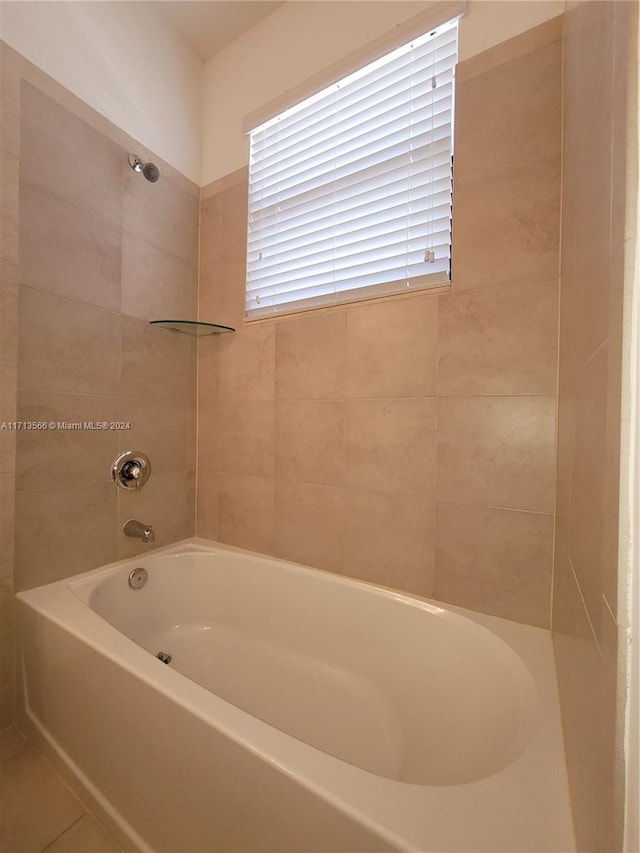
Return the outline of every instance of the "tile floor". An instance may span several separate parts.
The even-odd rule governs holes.
[[[51,768],[24,739],[14,727],[0,733],[0,850],[4,853],[93,853],[121,853],[121,848],[94,820]]]

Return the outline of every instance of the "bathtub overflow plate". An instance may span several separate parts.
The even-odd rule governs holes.
[[[129,575],[128,582],[130,587],[135,590],[142,588],[146,583],[148,579],[148,573],[144,568],[140,567],[133,570]]]

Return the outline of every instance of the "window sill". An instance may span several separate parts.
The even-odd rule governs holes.
[[[403,300],[430,295],[436,296],[440,294],[450,292],[452,288],[450,283],[429,287],[416,288],[404,293],[398,293],[360,299],[355,299],[335,305],[310,307],[307,309],[294,312],[275,314],[270,316],[244,319],[244,326],[254,326],[271,323],[277,321],[299,318],[313,314],[337,313],[357,307],[386,302]]]

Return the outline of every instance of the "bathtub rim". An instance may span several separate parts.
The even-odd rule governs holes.
[[[542,710],[536,679],[522,654],[489,620],[505,623],[510,621],[477,613],[391,588],[263,554],[197,537],[193,537],[124,559],[18,593],[17,598],[89,646],[203,720],[263,760],[279,766],[272,753],[282,750],[281,738],[291,739],[305,750],[363,774],[371,774],[396,785],[430,789],[474,784],[502,773],[528,749],[541,723]],[[454,628],[458,624],[488,633],[489,643],[497,649],[509,672],[513,673],[519,694],[526,694],[533,704],[532,709],[522,707],[524,732],[520,733],[513,757],[505,764],[478,778],[443,784],[408,781],[374,773],[320,749],[280,729],[221,697],[177,670],[159,665],[153,655],[92,608],[90,598],[101,581],[145,559],[226,552],[283,566],[298,574],[324,577],[332,585],[362,590],[367,594],[415,608],[435,617],[443,615]],[[236,728],[235,714],[238,714],[244,734]]]
[[[183,567],[172,562],[194,554],[196,560],[188,565],[189,572],[195,571],[195,583],[199,584],[202,572],[210,572],[206,561],[208,554],[223,561],[220,570],[224,575],[229,571],[232,577],[236,572],[250,584],[266,582],[269,589],[280,586],[280,591],[269,605],[279,606],[277,599],[285,595],[282,586],[295,596],[300,594],[312,616],[317,594],[322,600],[326,590],[330,590],[331,601],[342,596],[341,589],[350,596],[351,607],[378,610],[367,617],[360,627],[364,633],[373,629],[371,640],[374,657],[379,652],[384,658],[386,642],[394,642],[390,634],[381,646],[376,645],[380,632],[374,626],[381,620],[402,631],[401,621],[417,619],[425,631],[417,640],[448,649],[448,635],[457,650],[450,658],[444,652],[441,656],[447,663],[443,677],[451,676],[459,685],[452,695],[462,699],[465,695],[465,679],[460,680],[458,661],[464,668],[463,660],[480,648],[475,669],[482,672],[483,661],[491,661],[485,680],[492,680],[491,669],[501,675],[485,695],[493,697],[488,700],[478,697],[479,710],[487,700],[491,708],[499,709],[503,700],[510,703],[504,723],[508,726],[507,719],[513,722],[513,728],[502,743],[496,743],[496,752],[480,761],[476,770],[472,757],[469,764],[459,759],[452,764],[446,757],[434,759],[432,771],[397,774],[372,769],[357,761],[350,761],[338,751],[325,750],[299,734],[295,734],[245,705],[226,698],[197,678],[185,674],[179,666],[174,667],[179,672],[211,692],[222,701],[301,743],[348,765],[397,783],[427,787],[453,787],[480,781],[504,770],[528,748],[540,723],[540,699],[534,678],[521,655],[498,634],[464,612],[456,611],[444,603],[352,578],[271,556],[234,548],[222,548],[210,541],[205,547],[192,546],[176,547],[163,554],[150,553],[141,560],[153,577],[157,571],[169,585],[168,593],[181,597],[180,584],[176,582]],[[135,628],[117,624],[117,609],[131,594],[124,584],[124,573],[131,568],[133,562],[127,561],[124,566],[117,564],[70,578],[66,587],[103,620],[154,656],[157,649],[166,647],[162,642],[151,647],[145,642],[139,643]],[[429,724],[425,716],[414,731],[416,749],[428,739]],[[99,598],[103,584],[118,596],[109,608],[100,607]],[[510,686],[511,695],[493,701],[505,684]],[[225,553],[239,558],[238,564],[226,565]],[[339,658],[328,661],[330,665],[341,666],[342,655],[339,651]],[[406,610],[396,623],[397,606]],[[474,755],[474,741],[468,742],[468,754]],[[203,616],[207,620],[218,621],[209,611]],[[422,686],[430,690],[435,682],[429,680]],[[464,638],[462,648],[454,644],[459,638]],[[206,580],[202,593],[207,596],[209,591]],[[324,631],[321,623],[315,627],[315,633]],[[355,677],[360,670],[356,666],[350,670]],[[174,611],[168,618],[172,625],[176,615]],[[410,684],[412,680],[412,668],[407,671]],[[245,624],[246,631],[249,635],[253,626]],[[453,704],[460,708],[465,704],[464,700]],[[482,734],[475,742],[479,743],[485,738]],[[426,767],[432,760],[425,757]],[[467,725],[461,720],[461,730]],[[431,720],[431,724],[438,725],[437,720]],[[413,706],[410,697],[407,707]],[[219,570],[214,562],[213,571]],[[414,671],[418,679],[420,670]],[[309,596],[307,583],[312,590]],[[322,665],[323,657],[316,662]]]
[[[395,849],[420,851],[420,847],[407,836],[401,835],[353,802],[347,801],[323,781],[337,761],[347,777],[355,781],[374,775],[295,739],[222,699],[180,673],[160,665],[147,651],[110,624],[90,608],[89,602],[72,589],[74,585],[92,588],[101,576],[107,576],[149,557],[189,553],[228,552],[276,562],[291,567],[329,576],[332,583],[363,588],[433,612],[443,610],[483,627],[504,643],[515,653],[538,687],[538,678],[530,665],[529,655],[523,653],[523,632],[550,641],[548,631],[413,595],[390,588],[229,545],[200,537],[192,537],[183,540],[15,594],[21,606],[30,607],[176,703],[262,760],[294,777],[299,784],[353,819],[357,820]],[[30,711],[25,689],[23,700],[27,726],[49,751],[60,752],[59,748]],[[441,786],[411,783],[374,776],[385,789],[418,789],[425,792],[439,790]],[[452,791],[476,786],[507,773],[523,757],[518,755],[510,765],[481,780],[449,786]],[[83,776],[67,755],[57,755],[76,778]],[[291,741],[301,748],[303,760],[291,759]],[[158,663],[157,678],[149,678],[145,665]],[[101,794],[97,791],[98,811],[109,810],[108,802],[100,803]],[[45,589],[47,597],[54,593],[56,601],[41,602]],[[62,603],[62,614],[50,609]],[[276,758],[276,754],[288,756],[288,763]],[[89,789],[89,799],[95,804],[96,795]],[[110,824],[114,817],[107,814]]]

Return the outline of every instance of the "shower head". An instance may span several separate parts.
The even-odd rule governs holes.
[[[160,171],[157,165],[153,163],[149,162],[142,167],[142,172],[144,176],[148,181],[153,182],[157,182],[160,177]]]
[[[134,171],[142,173],[145,178],[150,182],[157,182],[160,177],[160,171],[156,164],[150,162],[144,163],[137,157],[133,154],[129,154],[129,163]]]

